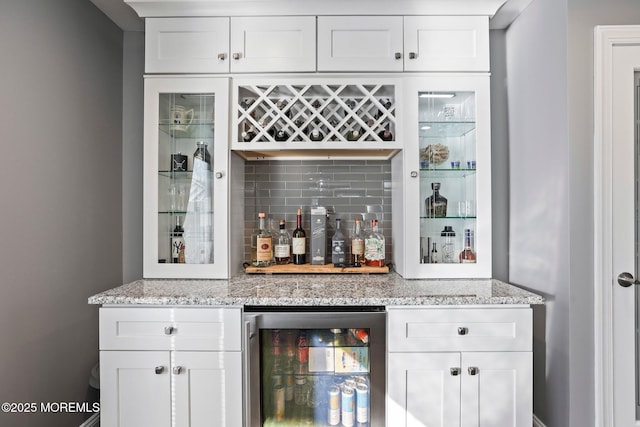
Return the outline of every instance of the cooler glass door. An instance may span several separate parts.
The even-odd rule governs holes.
[[[251,317],[249,390],[251,395],[248,404],[249,426],[383,426],[385,421],[384,403],[385,395],[385,313],[299,313],[272,313],[246,314]]]

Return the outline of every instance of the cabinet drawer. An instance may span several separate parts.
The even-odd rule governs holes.
[[[388,348],[390,352],[437,351],[532,351],[532,310],[528,308],[517,308],[439,309],[388,308]]]
[[[241,308],[112,308],[100,308],[100,350],[196,350],[219,351],[241,351]]]
[[[229,73],[229,18],[223,17],[200,17],[198,18],[146,18],[145,39],[145,72],[152,73],[182,72],[197,73]]]

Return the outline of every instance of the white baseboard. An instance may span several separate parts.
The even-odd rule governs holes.
[[[534,414],[533,417],[533,427],[546,427]]]

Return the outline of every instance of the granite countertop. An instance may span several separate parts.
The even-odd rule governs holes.
[[[364,275],[247,275],[243,274],[228,280],[172,279],[145,279],[132,282],[92,296],[87,300],[91,304],[118,305],[171,305],[234,306],[254,305],[261,306],[304,306],[327,305],[362,306],[445,305],[469,305],[522,304],[527,305],[544,304],[543,297],[507,283],[492,279],[467,279],[463,280],[445,279],[426,279],[414,280],[404,279],[396,273]]]

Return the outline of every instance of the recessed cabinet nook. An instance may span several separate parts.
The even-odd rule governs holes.
[[[224,281],[229,293],[241,275],[250,236],[245,225],[245,166],[261,160],[384,160],[390,164],[392,250],[394,286],[428,286],[428,279],[452,279],[473,285],[475,279],[484,279],[491,293],[491,173],[489,21],[504,0],[432,2],[415,0],[302,2],[293,0],[267,0],[243,6],[243,2],[158,0],[125,0],[145,21],[144,158],[144,280],[171,279],[158,285],[217,286]],[[199,305],[196,294],[187,307],[165,296],[161,302],[107,303],[100,309],[101,400],[102,422],[104,426],[265,426],[269,425],[420,426],[530,426],[532,422],[532,311],[528,303],[450,304],[445,306],[381,303],[372,308],[387,320],[382,330],[385,390],[368,390],[368,329],[305,329],[311,351],[307,370],[291,376],[291,396],[287,388],[288,374],[276,375],[292,331],[254,333],[246,317],[253,302],[240,296],[228,305]],[[254,384],[248,373],[251,341],[267,340],[271,364],[261,366],[262,372],[274,372],[270,391],[252,402]],[[355,406],[366,396],[385,407],[357,412],[333,411],[325,396],[350,397],[344,385],[352,379]],[[329,405],[321,415],[293,415],[285,411],[304,388],[308,408]],[[360,364],[349,369],[344,359],[321,356],[328,335],[335,351],[348,348]],[[349,275],[364,286],[381,275]],[[282,293],[273,306],[297,305]],[[263,281],[277,280],[276,274],[260,276]],[[261,405],[262,417],[255,418],[255,405]],[[298,369],[302,357],[299,352],[294,366]],[[374,335],[371,348],[379,348]]]

